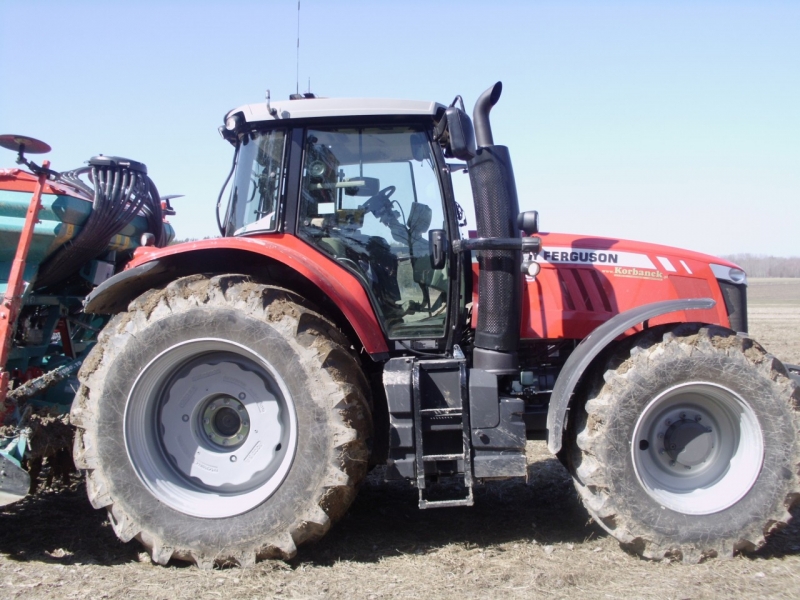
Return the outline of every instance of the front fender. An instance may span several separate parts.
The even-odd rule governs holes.
[[[281,285],[285,276],[300,277],[315,287],[334,304],[348,321],[367,352],[374,357],[388,352],[388,346],[367,294],[358,279],[339,264],[293,236],[285,235],[272,235],[268,238],[220,238],[180,244],[159,249],[141,247],[125,270],[102,283],[86,298],[85,312],[109,314],[125,310],[130,301],[149,289],[164,285],[179,277],[195,274],[241,273]]]
[[[669,300],[640,306],[618,314],[595,329],[581,341],[566,361],[559,375],[552,392],[547,417],[548,439],[548,448],[554,455],[561,450],[567,413],[572,395],[585,370],[600,353],[605,348],[616,338],[635,325],[662,315],[679,311],[709,309],[715,305],[715,300],[708,298],[699,299]]]

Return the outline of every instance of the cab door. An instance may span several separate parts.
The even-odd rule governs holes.
[[[388,340],[397,340],[397,349],[408,348],[436,351],[445,351],[453,317],[453,271],[451,256],[437,268],[432,264],[429,245],[432,230],[444,232],[445,243],[451,238],[453,217],[448,214],[437,146],[432,145],[429,127],[415,125],[377,125],[307,128],[304,137],[297,226],[299,236],[358,276],[368,294]]]

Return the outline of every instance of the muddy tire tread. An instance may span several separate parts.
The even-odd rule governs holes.
[[[325,534],[333,522],[341,517],[355,496],[357,487],[366,475],[368,459],[367,441],[372,429],[368,386],[359,366],[346,346],[346,339],[336,326],[295,293],[278,287],[254,283],[247,276],[225,275],[210,277],[195,275],[173,281],[164,288],[148,291],[131,302],[127,311],[114,316],[101,333],[97,344],[79,374],[80,388],[71,412],[71,422],[77,426],[74,455],[77,466],[86,472],[87,495],[94,508],[107,508],[113,530],[124,543],[135,538],[146,548],[154,562],[165,565],[172,559],[190,561],[203,568],[232,564],[247,566],[266,558],[289,559],[296,554],[298,545],[315,541]],[[324,479],[313,502],[309,502],[285,531],[245,548],[208,548],[204,549],[173,547],[139,519],[129,514],[115,501],[110,483],[100,466],[103,460],[97,454],[97,414],[109,368],[132,336],[165,317],[194,307],[209,305],[224,306],[270,323],[284,330],[286,339],[298,349],[304,369],[318,371],[318,383],[328,392],[330,417],[336,442],[326,465]]]
[[[787,524],[791,517],[789,510],[800,501],[800,443],[800,387],[792,381],[782,363],[746,334],[736,334],[724,328],[686,324],[667,331],[644,332],[624,356],[617,355],[609,359],[608,366],[582,410],[578,410],[568,464],[573,466],[573,479],[580,498],[593,519],[620,542],[624,548],[650,559],[679,559],[687,563],[696,563],[709,557],[730,558],[737,551],[752,551],[762,546],[770,532]],[[607,472],[600,459],[607,450],[609,430],[609,413],[618,395],[629,386],[637,385],[626,376],[633,371],[644,369],[662,353],[678,353],[688,356],[698,353],[709,355],[723,353],[741,367],[753,366],[770,381],[775,392],[787,402],[792,413],[795,442],[792,447],[790,485],[783,502],[773,507],[761,525],[755,523],[737,537],[728,539],[710,539],[705,542],[679,544],[642,525],[621,507],[611,490],[611,480],[615,474]]]

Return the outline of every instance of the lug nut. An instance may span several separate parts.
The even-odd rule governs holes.
[[[236,462],[237,461],[237,457],[235,455],[231,455],[230,457],[230,461],[232,462]]]
[[[183,421],[186,422],[189,420],[189,416],[187,415],[183,415],[182,418]]]
[[[244,392],[240,392],[238,395],[238,397],[240,400],[244,400],[246,398],[246,394]]]

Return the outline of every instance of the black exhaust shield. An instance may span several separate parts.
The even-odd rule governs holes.
[[[478,252],[478,261],[480,269],[478,318],[473,359],[474,367],[497,373],[512,372],[518,368],[517,351],[519,338],[521,303],[521,252],[517,250],[486,250]],[[502,84],[498,82],[481,95],[475,106],[473,117],[478,148],[477,155],[467,163],[475,206],[478,238],[520,238],[520,232],[517,225],[519,205],[509,151],[507,147],[493,144],[489,112],[500,96]]]

